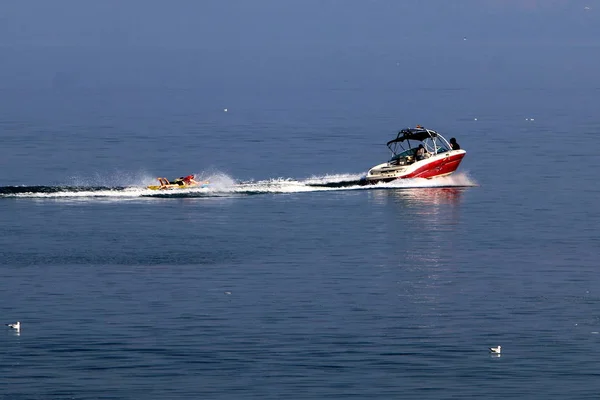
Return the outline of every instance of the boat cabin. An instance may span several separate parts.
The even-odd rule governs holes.
[[[423,145],[425,151],[424,158],[428,158],[436,154],[449,151],[451,148],[450,144],[439,134],[436,131],[427,129],[421,127],[404,129],[400,131],[395,139],[389,141],[387,145],[392,153],[392,157],[388,162],[393,165],[407,165],[415,162],[415,155],[418,150],[419,145]]]

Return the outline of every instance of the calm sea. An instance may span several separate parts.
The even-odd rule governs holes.
[[[93,54],[96,58],[122,60],[111,72],[91,71],[93,79],[69,71],[5,82],[0,100],[0,323],[23,322],[20,334],[6,327],[0,336],[0,399],[319,399],[464,398],[591,399],[600,397],[600,232],[599,83],[589,61],[598,48],[457,48],[421,52],[418,64],[400,54],[313,54],[271,64],[248,60],[220,71],[216,62],[187,82],[154,66],[153,59],[201,65],[201,54]],[[372,187],[318,188],[310,184],[359,179],[368,168],[389,158],[385,144],[400,129],[418,124],[455,138],[468,153],[455,176],[438,181],[409,181]],[[160,176],[172,177],[194,173],[211,183],[210,189],[158,194],[143,189]],[[3,48],[15,72],[18,61],[44,62],[44,48],[25,54]],[[488,347],[502,345],[501,356],[490,355]]]

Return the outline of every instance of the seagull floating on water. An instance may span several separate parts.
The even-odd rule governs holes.
[[[18,322],[11,324],[7,324],[5,325],[11,328],[17,330],[15,331],[20,331],[20,327],[21,327],[20,321],[16,321]]]
[[[500,354],[501,352],[501,346],[496,346],[498,347],[491,347],[490,346],[489,351],[496,354]]]

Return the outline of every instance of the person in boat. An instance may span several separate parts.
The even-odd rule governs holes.
[[[449,142],[452,150],[460,150],[460,146],[457,142],[455,138],[451,138]]]
[[[415,153],[415,161],[419,161],[424,159],[425,157],[425,149],[422,143],[418,147],[416,152]]]

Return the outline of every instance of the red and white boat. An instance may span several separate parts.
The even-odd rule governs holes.
[[[419,178],[434,178],[452,174],[458,167],[467,152],[461,149],[453,150],[449,142],[440,134],[435,131],[418,126],[414,128],[409,128],[401,130],[394,139],[386,143],[393,156],[389,161],[372,167],[368,172],[365,178],[368,183],[388,182],[396,179]],[[419,144],[423,146],[424,150],[422,155],[417,153],[419,149]]]

